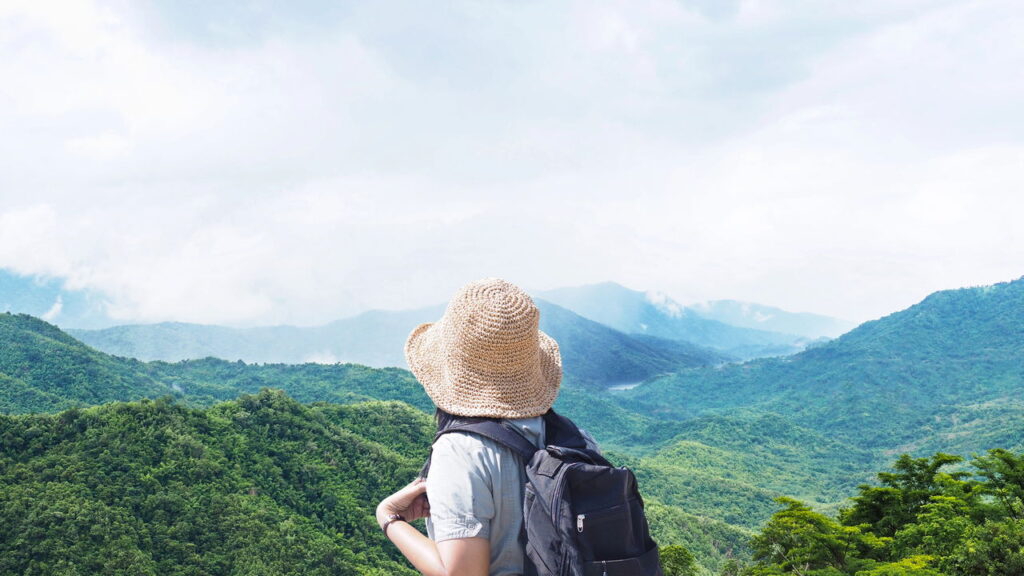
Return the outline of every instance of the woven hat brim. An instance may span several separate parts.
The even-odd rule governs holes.
[[[420,324],[410,333],[405,346],[406,360],[412,372],[436,406],[451,414],[470,417],[525,418],[543,415],[552,407],[557,397],[562,377],[562,366],[559,348],[555,340],[542,331],[538,329],[539,359],[537,369],[528,382],[524,382],[524,391],[516,397],[510,398],[494,389],[474,389],[466,383],[451,380],[445,372],[443,358],[444,352],[440,335],[440,322]]]

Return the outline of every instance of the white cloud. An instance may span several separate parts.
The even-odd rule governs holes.
[[[22,273],[68,278],[69,287],[97,289],[109,297],[112,315],[127,321],[178,320],[240,324],[323,322],[370,307],[404,308],[442,301],[469,279],[497,274],[537,289],[611,279],[639,288],[664,290],[680,301],[732,298],[864,319],[910,304],[933,290],[1010,279],[1024,274],[1024,239],[1012,217],[1024,208],[1024,117],[1022,113],[1024,49],[1016,39],[1024,14],[1015,2],[786,3],[761,0],[732,3],[678,2],[422,7],[413,3],[355,4],[330,15],[270,6],[268,15],[214,2],[186,14],[169,4],[119,5],[82,1],[61,4],[4,3],[0,13],[0,73],[6,80],[0,96],[0,265]]]
[[[683,308],[666,294],[661,292],[653,291],[647,291],[645,294],[647,301],[652,304],[662,312],[670,317],[680,317],[683,312]]]
[[[58,318],[63,308],[63,299],[59,294],[54,303],[41,317],[44,320],[48,322],[52,322]]]
[[[31,275],[61,277],[72,275],[74,271],[73,263],[68,259],[57,213],[48,205],[30,205],[13,209],[0,213],[0,261],[4,267],[22,275]]]

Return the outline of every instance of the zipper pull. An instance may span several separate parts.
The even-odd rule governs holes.
[[[606,561],[602,561],[602,576],[608,576],[607,569],[607,563]]]
[[[577,532],[582,533],[584,529],[584,526],[585,514],[581,514],[577,515]]]

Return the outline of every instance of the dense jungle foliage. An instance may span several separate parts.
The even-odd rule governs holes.
[[[278,391],[266,390],[205,409],[190,408],[168,397],[87,408],[76,408],[54,415],[0,416],[0,573],[34,575],[69,574],[358,574],[412,573],[377,528],[372,512],[378,501],[416,476],[435,431],[430,416],[403,403],[378,401],[353,404],[302,404]],[[751,534],[649,498],[653,534],[659,542],[693,552],[709,566],[718,566],[731,555],[750,556],[746,544]]]
[[[384,540],[372,515],[377,501],[416,475],[432,436],[431,420],[420,412],[399,403],[305,406],[278,392],[268,391],[203,410],[188,408],[165,398],[66,411],[53,416],[0,416],[0,573],[47,576],[107,574],[158,575],[233,574],[414,574]]]
[[[755,563],[742,569],[737,562],[725,568],[723,575],[766,576],[788,574],[811,576],[1015,576],[1024,575],[1024,454],[995,448],[971,461],[969,470],[962,467],[960,457],[939,453],[929,458],[912,458],[905,454],[897,460],[892,471],[878,474],[878,484],[860,486],[850,505],[833,519],[792,498],[779,498],[782,508],[751,541]]]

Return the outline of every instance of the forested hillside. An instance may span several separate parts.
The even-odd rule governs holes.
[[[397,369],[374,369],[358,365],[284,364],[254,365],[211,358],[177,363],[145,362],[108,355],[90,348],[51,325],[27,315],[0,314],[0,384],[3,388],[2,411],[7,413],[48,412],[75,406],[88,406],[116,400],[133,400],[168,395],[185,399],[196,405],[209,405],[217,401],[234,399],[241,393],[255,393],[265,386],[282,389],[301,401],[349,402],[368,399],[401,400],[425,410],[432,406],[422,389],[408,371]]]
[[[210,358],[172,363],[140,361],[108,355],[92,349],[43,321],[26,315],[0,314],[0,386],[3,390],[1,411],[7,413],[48,412],[118,400],[124,401],[170,395],[197,406],[208,406],[218,401],[231,400],[244,393],[255,394],[265,387],[281,389],[300,401],[348,403],[366,400],[400,400],[429,413],[434,406],[409,371],[396,368],[377,369],[354,364],[249,364]],[[641,446],[651,445],[671,437],[672,429],[659,426],[655,420],[622,407],[611,397],[587,386],[588,382],[567,375],[556,407],[569,413],[587,427],[600,432],[603,441],[614,445]],[[612,342],[603,342],[611,347],[611,359],[592,358],[595,365],[613,363],[617,351]]]
[[[377,400],[399,400],[412,405],[404,411],[363,409],[346,416],[342,411],[331,412],[331,418],[345,418],[353,427],[368,426],[374,431],[368,436],[404,454],[418,454],[425,448],[416,441],[391,435],[387,428],[414,413],[414,420],[427,422],[433,405],[410,373],[397,368],[377,369],[357,365],[285,364],[254,365],[210,358],[176,363],[146,362],[109,356],[81,344],[47,323],[25,315],[0,315],[0,325],[6,329],[0,348],[11,352],[0,357],[0,382],[6,382],[4,413],[51,412],[64,407],[76,407],[56,420],[78,419],[78,414],[109,414],[86,407],[94,397],[96,403],[143,398],[160,398],[154,404],[172,408],[174,414],[217,414],[222,406],[197,411],[185,405],[201,407],[236,398],[241,394],[254,394],[267,387],[280,389],[301,402],[331,402],[331,406]],[[608,395],[567,381],[555,407],[592,431],[617,458],[630,462],[629,454],[653,448],[673,437],[676,431],[618,405]],[[714,568],[733,555],[745,556],[749,530],[717,519],[715,515],[695,515],[666,489],[666,500],[676,505],[649,498],[655,520],[652,528],[662,544],[683,544],[696,553],[700,563]],[[34,437],[36,428],[23,426],[4,438],[12,447],[24,445],[26,437]],[[48,374],[57,381],[74,384],[49,387],[51,394],[34,386],[37,374]],[[280,406],[298,406],[295,401],[273,396]],[[334,408],[319,405],[313,412],[326,413]],[[79,376],[69,381],[63,371],[68,369]],[[122,382],[117,388],[107,389],[107,381]],[[7,394],[8,390],[28,391],[22,396]],[[51,416],[41,416],[39,423],[54,422]],[[37,402],[41,395],[50,403]],[[180,405],[168,403],[175,397]],[[646,465],[637,461],[638,470]]]
[[[434,433],[430,416],[401,403],[318,404],[305,406],[278,391],[266,391],[205,409],[190,408],[166,398],[72,410],[53,415],[0,416],[0,573],[35,574],[356,574],[412,573],[382,537],[372,516],[377,501],[416,476]],[[709,566],[718,567],[730,556],[747,557],[748,532],[667,504],[653,494],[648,496],[654,535],[662,545],[684,544]]]
[[[744,409],[772,412],[843,441],[876,451],[927,453],[941,451],[966,454],[996,446],[1015,448],[1024,441],[1024,308],[1024,279],[988,287],[934,293],[916,306],[862,326],[836,340],[790,357],[760,360],[708,370],[685,370],[622,394],[638,403],[644,413],[672,419],[687,419],[702,415],[731,413]]]
[[[12,413],[36,411],[41,412],[54,411],[73,406],[98,404],[114,400],[125,400],[156,396],[173,393],[172,389],[146,374],[141,363],[123,360],[92,350],[48,323],[26,315],[5,314],[0,314],[0,411]]]
[[[636,466],[643,485],[663,502],[680,506],[692,513],[719,519],[751,530],[761,526],[775,510],[775,498],[785,495],[803,499],[821,509],[831,509],[858,484],[868,480],[877,460],[872,453],[856,445],[839,442],[817,432],[796,426],[784,418],[770,414],[749,413],[741,415],[698,418],[673,428],[676,435],[658,451],[640,459]]]
[[[318,447],[344,435],[334,427],[387,446],[409,471],[416,467],[429,439],[429,400],[408,371],[351,365],[255,365],[209,358],[176,363],[139,361],[96,352],[41,320],[23,315],[0,315],[0,410],[10,413],[67,411],[54,415],[4,417],[3,511],[20,522],[1,538],[21,551],[33,542],[17,536],[24,532],[48,542],[47,553],[114,559],[153,557],[153,571],[166,555],[211,550],[212,557],[240,558],[239,543],[201,539],[204,530],[225,532],[235,527],[210,522],[256,523],[267,539],[284,538],[281,526],[291,517],[298,538],[314,551],[354,548],[325,524],[324,516],[290,490],[304,490],[316,477]],[[556,407],[596,434],[613,460],[637,470],[659,543],[687,545],[707,570],[730,569],[729,559],[752,560],[746,544],[757,529],[779,525],[776,500],[783,496],[785,523],[802,517],[843,535],[855,527],[863,538],[889,538],[835,517],[844,501],[903,451],[919,457],[942,451],[967,457],[996,447],[1020,451],[1024,439],[1024,280],[989,287],[937,293],[912,308],[862,326],[837,340],[791,357],[681,370],[626,391],[611,392],[568,373]],[[276,418],[292,419],[305,436],[286,446],[267,441],[267,453],[252,452],[262,468],[215,469],[232,498],[203,500],[185,481],[160,485],[169,503],[162,516],[129,500],[157,487],[114,472],[103,486],[86,482],[104,461],[117,470],[141,470],[157,480],[161,461],[171,457],[174,469],[206,470],[205,453],[221,468],[246,455],[229,449],[260,444],[234,417],[247,402],[263,406],[262,435],[278,426]],[[574,357],[571,341],[598,338],[609,352],[607,359],[580,357],[592,366],[646,366],[651,370],[668,370],[640,337],[618,342],[616,332],[590,332],[593,323],[582,322],[577,333],[565,334],[567,367]],[[993,527],[977,506],[1001,496],[982,486],[977,498],[943,516],[969,510],[972,543],[986,533],[995,541],[1015,535],[1016,525]],[[912,562],[881,540],[886,556],[859,550],[860,557],[876,562],[822,568],[821,574],[855,574],[850,567]],[[195,440],[190,459],[130,447],[166,443],[168,430]],[[92,544],[71,544],[83,525],[120,525]],[[755,538],[753,574],[789,573],[767,557]],[[188,531],[182,523],[159,527],[171,507],[204,528]],[[388,571],[392,557],[367,555],[358,565]],[[45,562],[49,570],[67,559],[16,555],[9,562]],[[82,523],[69,525],[72,498],[83,502]],[[158,401],[88,408],[95,403],[161,397]],[[350,501],[337,512],[352,522],[361,509]],[[186,515],[202,507],[216,505],[216,519]],[[251,505],[250,474],[258,475],[258,505]],[[292,399],[270,392],[236,400],[265,388],[283,389]],[[50,573],[35,565],[17,564],[22,573]],[[186,476],[204,482],[208,471],[189,471]],[[899,525],[910,530],[918,517],[910,514]],[[53,522],[33,532],[27,522]],[[358,489],[339,479],[336,491]],[[407,432],[394,432],[400,421],[411,423]],[[382,400],[402,400],[403,405],[370,403]],[[105,569],[93,563],[80,574]],[[256,555],[265,567],[276,559]],[[50,510],[44,501],[67,502]],[[129,556],[96,551],[116,548]],[[331,402],[309,407],[298,402]]]
[[[192,409],[163,399],[74,410],[48,416],[0,417],[0,573],[33,575],[78,574],[190,575],[195,574],[414,574],[385,542],[372,515],[377,501],[416,474],[433,434],[427,416],[398,403],[304,406],[280,393],[266,392],[204,410]]]

